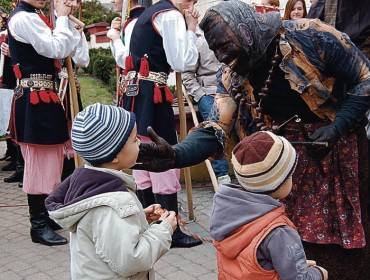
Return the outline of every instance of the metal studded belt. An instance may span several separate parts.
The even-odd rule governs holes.
[[[126,80],[132,80],[134,77],[135,79],[136,73],[139,80],[146,80],[154,82],[160,84],[167,84],[168,76],[166,73],[162,72],[154,72],[150,71],[149,74],[149,76],[147,77],[141,75],[135,71],[130,71],[126,74],[125,79]]]
[[[160,72],[154,72],[150,71],[148,77],[141,76],[139,72],[138,77],[138,78],[142,80],[146,80],[151,81],[157,83],[166,85],[167,83],[168,75],[166,73]]]
[[[46,89],[53,90],[55,89],[54,84],[54,82],[50,80],[34,79],[28,78],[24,78],[20,80],[20,85],[24,88],[41,88]]]

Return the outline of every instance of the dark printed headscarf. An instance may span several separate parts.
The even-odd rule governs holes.
[[[281,25],[281,18],[279,12],[271,12],[264,14],[257,12],[254,8],[243,2],[235,0],[221,2],[208,9],[203,19],[200,24],[200,28],[206,32],[208,31],[203,28],[209,25],[209,22],[215,20],[215,13],[219,14],[224,21],[229,25],[234,32],[249,58],[248,65],[249,63],[249,70],[253,68],[257,62],[261,60],[268,46],[274,38],[277,35]]]

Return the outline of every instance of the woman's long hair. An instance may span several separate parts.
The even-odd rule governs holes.
[[[306,4],[304,0],[289,0],[286,5],[284,14],[283,19],[284,20],[291,20],[290,15],[293,9],[295,4],[298,2],[302,2],[303,6],[303,18],[307,17],[307,11]]]

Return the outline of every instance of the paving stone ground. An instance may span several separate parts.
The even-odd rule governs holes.
[[[22,279],[29,280],[65,280],[70,279],[70,258],[68,245],[51,247],[38,244],[32,242],[29,235],[29,220],[26,194],[19,189],[17,183],[4,183],[3,179],[13,173],[0,171],[0,280],[18,280]],[[156,280],[208,280],[217,279],[217,273],[216,252],[211,243],[206,242],[202,245],[187,249],[178,248],[172,249],[155,264]],[[196,221],[188,224],[189,230],[204,237],[209,238],[209,220],[214,192],[209,182],[208,186],[194,186],[193,193],[194,212]],[[187,209],[186,193],[183,189],[179,194],[179,201],[183,210]],[[0,155],[4,155],[6,146],[4,141],[0,141]],[[188,220],[187,213],[181,210],[180,213],[184,220]],[[62,235],[69,238],[68,231],[58,231]],[[0,164],[0,169],[8,163],[3,161]]]

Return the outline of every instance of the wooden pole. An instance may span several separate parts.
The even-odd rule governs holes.
[[[70,15],[68,16],[70,20],[71,20],[81,28],[83,29],[85,27],[85,23],[84,23],[72,15]]]
[[[72,124],[73,122],[75,117],[79,111],[78,102],[77,91],[76,87],[74,74],[72,65],[72,61],[70,56],[68,56],[65,60],[68,76],[69,86],[69,90],[70,96],[69,100],[70,104],[71,118]],[[83,159],[76,153],[74,153],[74,155],[75,167],[79,167],[83,165]]]
[[[180,128],[180,134],[179,136],[180,142],[186,137],[187,133],[186,120],[186,116],[185,107],[183,99],[182,84],[181,73],[177,72],[176,73],[176,87],[178,103],[179,112]],[[195,216],[194,215],[193,205],[192,186],[191,178],[190,167],[185,167],[187,168],[183,168],[185,183],[187,195],[188,208],[189,216],[189,220],[194,220]]]
[[[209,159],[205,160],[206,167],[210,176],[211,181],[215,192],[217,191],[218,187],[218,182],[215,174],[210,161]],[[200,123],[199,122],[194,107],[187,93],[186,89],[184,89],[183,93],[191,111],[192,116],[195,127],[196,126]]]
[[[181,73],[176,72],[175,77],[176,75],[176,87],[178,102],[179,113],[180,127],[180,134],[179,136],[180,142],[185,138],[187,134],[186,121],[186,115],[184,103],[183,99],[182,84]],[[193,207],[192,185],[191,178],[190,167],[185,167],[187,168],[183,168],[187,197],[189,217],[189,220],[193,220],[195,219]],[[179,11],[183,14],[182,1],[178,0],[175,4]]]

